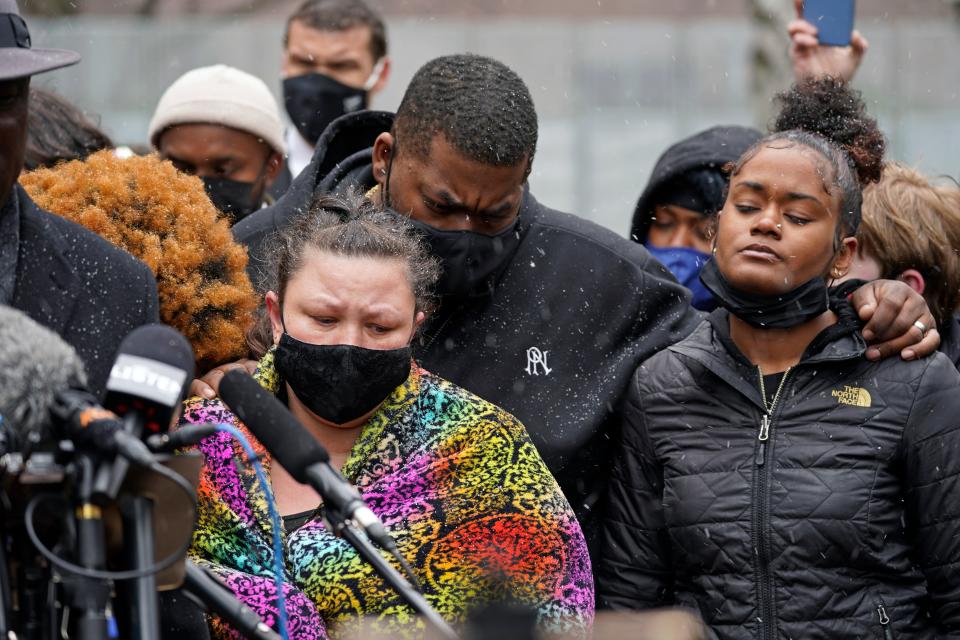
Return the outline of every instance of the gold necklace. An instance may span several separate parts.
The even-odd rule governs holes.
[[[776,407],[792,368],[791,366],[785,371],[774,397],[770,403],[767,402],[764,378],[762,370],[758,365],[761,396],[766,410],[766,414],[762,416],[758,435],[759,445],[755,459],[757,466],[764,466],[766,450],[765,445],[769,438],[769,434],[771,423],[771,416]]]
[[[758,366],[761,396],[768,415],[772,414],[778,402],[781,392],[782,392],[788,377],[793,367],[788,367],[784,373],[777,390],[772,400],[768,405],[764,379],[764,375],[761,368]]]

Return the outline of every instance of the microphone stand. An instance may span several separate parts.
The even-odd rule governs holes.
[[[187,559],[183,587],[184,593],[194,599],[208,612],[214,613],[238,631],[242,637],[258,640],[280,640],[281,636],[264,623],[257,614],[240,600],[209,571]]]
[[[370,564],[381,577],[431,626],[439,633],[439,637],[445,640],[459,640],[459,636],[449,624],[432,608],[423,595],[419,592],[390,564],[370,541],[366,535],[362,533],[352,521],[342,516],[339,512],[324,508],[324,514],[336,534],[347,540],[363,559]]]
[[[153,501],[148,496],[131,496],[123,501],[122,509],[125,552],[133,570],[142,570],[154,565],[154,532]],[[126,595],[131,601],[132,610],[130,614],[131,636],[140,640],[159,640],[159,611],[156,576],[151,574],[132,581],[126,588]]]
[[[88,569],[103,570],[106,566],[106,555],[105,532],[101,508],[92,502],[92,484],[97,464],[87,455],[78,455],[80,477],[78,488],[79,505],[76,511],[77,539],[77,556],[80,565]],[[106,640],[108,636],[108,626],[106,614],[111,591],[109,582],[79,576],[70,576],[63,579],[71,607],[81,612],[77,625],[77,637],[81,640]]]
[[[135,494],[121,498],[124,539],[124,551],[131,568],[138,571],[151,567],[154,563],[154,500],[147,496]],[[140,640],[160,640],[159,603],[156,574],[150,574],[131,581],[119,588],[121,597],[127,602],[128,618],[131,636]],[[127,475],[130,463],[118,454],[110,471],[110,492],[114,498],[120,493],[122,483]],[[142,418],[134,411],[123,417],[124,431],[139,437],[143,430]]]

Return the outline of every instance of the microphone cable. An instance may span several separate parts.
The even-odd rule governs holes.
[[[183,547],[162,560],[147,568],[127,571],[101,571],[82,567],[60,557],[43,543],[36,531],[34,520],[36,510],[40,504],[50,501],[65,502],[60,496],[39,494],[28,502],[24,515],[25,530],[30,541],[45,559],[64,572],[95,580],[107,580],[120,581],[137,579],[158,573],[170,567],[187,554],[192,543],[192,535]],[[244,435],[230,424],[218,424],[215,430],[225,432],[240,443],[254,469],[265,495],[271,519],[274,557],[275,588],[277,592],[278,624],[282,640],[289,640],[286,608],[283,587],[283,547],[280,532],[280,519],[272,492],[259,458]],[[147,467],[173,482],[188,496],[195,511],[197,504],[196,494],[192,486],[179,474],[155,462]]]
[[[116,571],[101,571],[80,566],[60,557],[43,543],[36,531],[34,523],[35,512],[40,504],[53,501],[66,502],[61,496],[50,494],[38,494],[29,501],[24,512],[24,526],[29,540],[46,560],[64,572],[94,580],[106,580],[121,581],[138,579],[158,573],[170,567],[187,554],[192,543],[192,537],[178,550],[155,564],[140,570]],[[196,512],[196,495],[191,485],[179,474],[159,464],[154,463],[148,466],[149,469],[171,481],[188,496]]]
[[[278,621],[279,632],[283,640],[289,640],[287,614],[285,604],[284,586],[283,549],[280,518],[273,494],[264,471],[259,457],[248,440],[243,433],[231,425],[222,423],[215,426],[217,431],[228,433],[241,445],[254,468],[258,480],[265,495],[271,521],[272,539],[274,550],[274,580],[277,597]]]

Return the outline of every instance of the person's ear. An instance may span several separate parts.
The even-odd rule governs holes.
[[[904,282],[920,295],[923,295],[925,290],[925,280],[921,273],[914,269],[908,269],[901,273],[898,279]]]
[[[386,86],[392,69],[392,61],[388,56],[384,56],[380,61],[382,66],[379,76],[376,82],[369,88],[368,93],[372,96],[378,93]]]
[[[280,338],[284,332],[281,307],[277,293],[273,291],[269,291],[265,297],[265,302],[268,314],[271,324],[271,329],[274,345],[279,344]]]
[[[846,275],[850,268],[857,252],[858,242],[855,237],[846,237],[841,241],[841,245],[833,259],[829,274],[829,277],[834,280],[838,280]]]
[[[267,159],[265,170],[265,188],[269,188],[274,182],[280,173],[283,165],[283,155],[274,151]]]
[[[722,208],[713,218],[708,228],[708,236],[711,242],[711,255],[715,256],[717,252],[719,228],[722,212]]]
[[[386,187],[386,180],[391,159],[395,151],[395,142],[391,133],[387,132],[383,132],[377,138],[374,143],[373,150],[372,167],[374,179],[380,187],[381,195]]]
[[[423,311],[418,311],[415,315],[414,323],[410,338],[410,342],[412,342],[416,336],[417,332],[425,320],[426,316]]]

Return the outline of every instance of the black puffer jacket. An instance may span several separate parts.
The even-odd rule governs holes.
[[[645,608],[674,603],[695,608],[721,638],[915,638],[960,637],[960,374],[942,353],[915,363],[892,358],[873,364],[863,357],[865,343],[847,320],[823,332],[787,378],[764,445],[757,439],[764,410],[757,372],[730,341],[727,312],[717,311],[684,340],[644,362],[633,379],[625,408],[624,445],[611,480],[611,502],[603,533],[603,557],[596,570],[600,602],[616,608]]]

